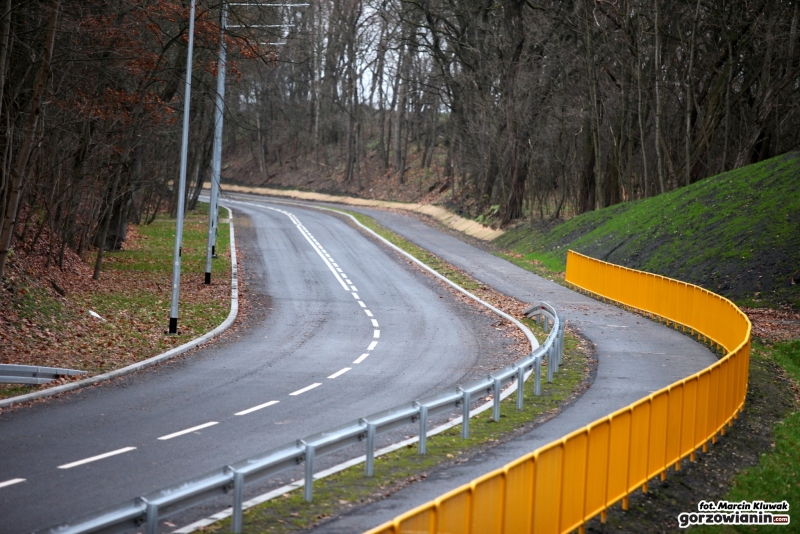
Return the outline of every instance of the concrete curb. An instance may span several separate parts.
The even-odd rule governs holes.
[[[59,386],[18,396],[0,400],[0,409],[35,400],[79,389],[108,380],[124,376],[155,365],[186,352],[221,334],[232,325],[238,314],[238,268],[236,260],[236,251],[232,210],[226,206],[222,206],[228,210],[230,230],[231,271],[231,307],[228,316],[221,324],[211,331],[186,343],[161,354],[123,368]]]

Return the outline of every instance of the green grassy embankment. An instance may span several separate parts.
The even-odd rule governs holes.
[[[510,230],[495,241],[496,246],[508,253],[510,259],[523,266],[533,266],[539,270],[558,272],[564,269],[567,249],[571,249],[606,261],[695,283],[744,305],[772,307],[787,304],[800,310],[800,283],[792,284],[792,278],[800,275],[800,152],[791,152],[757,164],[730,171],[663,195],[621,204],[575,217],[557,226],[525,223]]]
[[[563,279],[567,249],[571,249],[610,262],[691,282],[723,295],[744,307],[800,309],[800,153],[794,152],[712,177],[677,191],[584,214],[563,222],[534,222],[520,224],[493,242],[502,257],[551,279]],[[694,464],[686,462],[680,472],[671,473],[666,482],[653,482],[647,494],[634,493],[628,513],[612,507],[606,525],[594,520],[588,526],[593,532],[677,532],[677,513],[697,511],[698,500],[742,500],[789,501],[791,515],[797,516],[800,505],[800,396],[800,340],[787,341],[784,334],[781,341],[753,339],[748,394],[744,411],[730,431]],[[787,532],[789,527],[697,527],[700,532]],[[787,328],[776,314],[772,327]]]

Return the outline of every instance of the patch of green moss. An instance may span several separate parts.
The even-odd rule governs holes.
[[[800,308],[800,286],[791,284],[791,276],[800,269],[800,191],[797,185],[800,174],[800,153],[793,152],[753,165],[733,170],[659,196],[618,205],[580,215],[551,228],[541,229],[532,224],[523,224],[511,229],[493,243],[502,250],[541,261],[551,270],[563,269],[567,251],[571,249],[610,262],[686,280],[735,299],[753,298],[773,305],[784,303]]]

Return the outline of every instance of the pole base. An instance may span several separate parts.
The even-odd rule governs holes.
[[[205,283],[206,285],[210,285],[211,283],[211,274],[210,272],[206,272],[205,275]]]
[[[169,320],[169,329],[167,333],[171,335],[173,335],[177,334],[177,327],[178,319],[177,317],[173,318],[171,317]]]

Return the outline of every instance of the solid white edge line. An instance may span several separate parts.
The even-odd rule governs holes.
[[[220,205],[228,210],[231,260],[231,304],[230,311],[227,317],[219,326],[207,333],[184,344],[158,355],[120,369],[81,380],[35,392],[0,400],[0,408],[3,408],[31,401],[40,398],[48,397],[89,386],[101,382],[130,374],[152,366],[186,352],[221,334],[232,325],[238,314],[238,268],[236,260],[236,249],[232,211],[229,207]]]
[[[296,391],[289,394],[291,396],[296,396],[306,392],[315,388],[323,384],[319,383],[315,383],[311,385]]]
[[[27,479],[21,478],[14,478],[16,479],[12,479],[2,482],[0,482],[0,488],[1,488],[13,485],[19,483],[23,482]]]
[[[295,224],[296,227],[328,267],[345,290],[349,292],[349,288],[342,279],[331,264],[331,263],[320,250],[320,247],[316,246],[309,236],[310,234],[303,230],[303,229],[299,224]],[[256,206],[262,208],[266,208],[278,212],[286,214],[289,213],[267,206]]]
[[[173,433],[157,438],[159,440],[167,440],[183,435],[199,430],[213,426],[218,424],[218,422],[214,421],[210,422]]]
[[[127,447],[120,449],[88,458],[81,460],[58,466],[59,469],[67,469],[92,462],[110,457],[128,452],[137,448],[135,447]]]
[[[336,378],[349,371],[352,368],[346,367],[342,369],[331,375],[327,377],[328,379],[332,379]]]
[[[383,242],[421,266],[456,289],[503,317],[511,321],[523,331],[531,344],[533,350],[539,347],[539,343],[527,327],[514,318],[482,300],[444,277],[423,263],[362,224],[353,216],[334,209],[320,207],[316,209],[335,212],[348,217],[359,226]],[[243,503],[243,508],[247,509],[287,493],[304,485],[303,479],[254,498]],[[201,520],[174,531],[173,534],[190,534],[203,527],[231,516],[233,508],[229,508],[205,519]],[[317,473],[313,477],[314,481],[366,461],[366,457],[362,456]],[[418,441],[418,436],[406,440],[375,451],[375,456],[380,456],[400,449]],[[428,432],[428,436],[437,434],[462,423],[462,415],[447,423]],[[489,409],[493,406],[494,401],[490,400],[470,412],[470,418]],[[501,394],[501,400],[506,398],[517,390],[517,383],[515,379]],[[373,341],[367,350],[371,350],[377,345],[377,341]],[[532,371],[526,372],[526,380]]]
[[[369,353],[365,353],[363,354],[352,363],[357,364],[358,364],[365,360],[369,355]]]
[[[243,509],[245,510],[286,494],[304,486],[304,478],[253,498],[243,503]],[[214,523],[229,518],[232,514],[232,508],[228,508],[215,514],[180,528],[171,532],[171,534],[190,534]],[[318,480],[365,462],[367,457],[363,455],[313,474],[313,480]],[[418,435],[375,451],[374,457],[378,457],[412,445],[418,442]],[[461,424],[462,417],[458,416],[451,421],[428,431],[427,436],[436,435]],[[470,418],[492,408],[494,402],[490,400],[470,412]],[[505,399],[516,391],[516,380],[501,392],[501,399]],[[530,375],[529,371],[526,376]]]
[[[248,414],[256,411],[273,405],[280,402],[276,400],[273,400],[260,405],[255,406],[251,408],[235,413],[234,415],[239,416]]]
[[[451,281],[415,257],[389,241],[364,225],[351,215],[340,210],[324,207],[312,206],[310,207],[332,212],[348,218],[355,224],[366,232],[418,265],[433,275],[469,298],[475,301],[489,309],[498,315],[511,322],[523,332],[531,345],[532,352],[541,345],[530,330],[517,319],[476,296],[457,284]],[[295,203],[292,205],[299,205]]]

